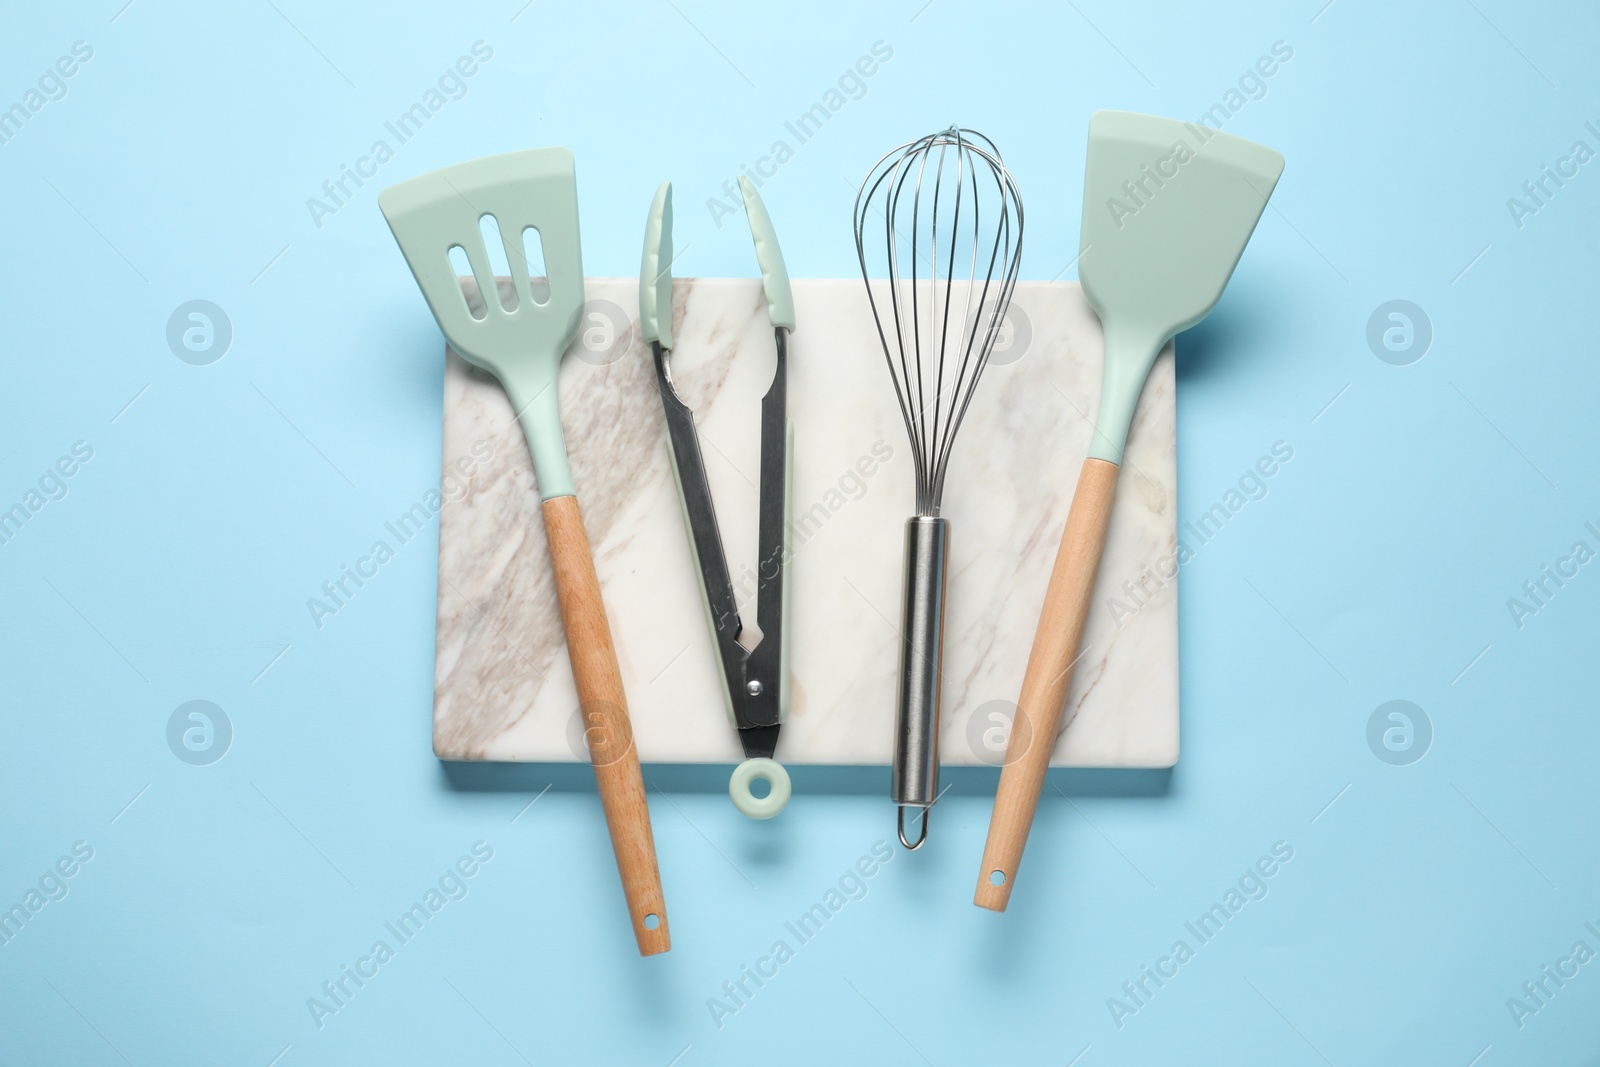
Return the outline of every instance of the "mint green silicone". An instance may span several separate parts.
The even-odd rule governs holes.
[[[562,356],[578,332],[585,303],[574,165],[570,150],[546,147],[493,156],[433,171],[383,190],[377,200],[444,336],[461,357],[495,375],[504,387],[525,433],[542,500],[574,494],[561,424],[557,377]],[[495,218],[511,269],[518,305],[510,312],[502,308],[479,226],[483,215]],[[549,284],[549,297],[540,305],[533,301],[522,235],[527,228],[538,230]],[[448,252],[459,245],[467,254],[487,311],[481,320],[471,316]]]
[[[783,810],[792,795],[792,784],[786,769],[775,760],[757,757],[745,760],[735,768],[729,784],[730,797],[736,809],[749,818],[760,820],[772,818]],[[770,790],[766,797],[756,797],[751,790],[752,783],[758,778],[768,781]]]
[[[771,322],[774,327],[794,331],[796,322],[791,284],[776,233],[766,209],[753,183],[742,175],[737,178],[742,192],[760,269]]]
[[[644,343],[659,342],[664,349],[672,349],[672,217],[671,182],[664,182],[656,192],[647,221],[642,258],[639,295],[641,338]]]
[[[1089,456],[1120,465],[1135,406],[1156,355],[1174,335],[1198,323],[1218,301],[1282,171],[1285,161],[1280,153],[1232,135],[1178,121],[1141,114],[1101,110],[1090,118],[1079,264],[1080,284],[1105,328],[1105,364],[1101,401]]]

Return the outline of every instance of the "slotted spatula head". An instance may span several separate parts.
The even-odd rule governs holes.
[[[508,153],[439,169],[382,190],[378,202],[436,320],[451,346],[464,358],[494,374],[504,386],[524,426],[543,499],[572,493],[559,417],[557,378],[561,358],[580,328],[584,297],[574,160],[566,148],[542,148]],[[510,269],[516,300],[509,311],[501,299],[480,225],[486,216],[494,220]],[[482,318],[472,315],[449,255],[454,247],[465,251],[482,299]],[[526,251],[529,230],[536,231],[549,289],[536,303]]]
[[[1105,379],[1092,456],[1119,463],[1134,405],[1154,359],[1169,338],[1199,322],[1218,301],[1284,167],[1282,154],[1236,136],[1174,120],[1127,112],[1099,111],[1090,120],[1078,275],[1087,299],[1101,319],[1106,334]]]

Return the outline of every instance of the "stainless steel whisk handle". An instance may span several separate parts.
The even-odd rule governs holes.
[[[926,840],[928,813],[937,796],[941,679],[947,566],[949,547],[949,520],[920,514],[906,521],[902,637],[896,723],[896,745],[892,773],[892,796],[899,809],[898,830],[901,843],[908,849],[916,849]],[[922,824],[915,842],[908,839],[905,824],[907,808],[921,809]]]

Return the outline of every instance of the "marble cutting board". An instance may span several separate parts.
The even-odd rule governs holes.
[[[903,524],[914,506],[911,453],[860,281],[800,279],[793,284],[798,326],[790,341],[789,404],[794,433],[790,711],[777,756],[789,764],[888,764],[893,740]],[[1076,283],[1019,283],[1003,335],[962,426],[948,476],[943,512],[952,524],[940,758],[945,765],[1000,765],[1040,606],[1099,400],[1102,329]],[[743,758],[728,716],[665,444],[665,429],[649,348],[638,341],[636,279],[589,279],[584,327],[562,367],[560,389],[571,462],[613,631],[640,755],[645,762],[735,763]],[[442,759],[565,762],[588,759],[560,626],[531,462],[508,400],[493,379],[446,352],[433,750]],[[1052,766],[1162,768],[1176,763],[1179,741],[1176,583],[1147,580],[1141,606],[1122,585],[1176,564],[1175,396],[1171,345],[1155,365],[1136,414],[1087,633]],[[674,282],[674,370],[680,393],[693,408],[742,617],[753,621],[759,403],[774,368],[772,333],[757,279],[688,279]]]

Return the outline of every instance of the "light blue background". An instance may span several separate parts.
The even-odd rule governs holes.
[[[9,507],[79,439],[95,456],[0,554],[6,744],[0,757],[0,904],[9,906],[80,839],[95,856],[0,953],[0,1061],[9,1064],[681,1063],[929,1063],[1600,1064],[1600,962],[1590,963],[1519,1031],[1505,1003],[1600,921],[1595,641],[1600,575],[1592,563],[1519,630],[1505,603],[1596,521],[1596,161],[1518,229],[1505,202],[1600,121],[1593,6],[1510,2],[1064,5],[1012,9],[960,0],[785,5],[666,0],[616,6],[388,3],[351,11],[295,0],[218,5],[112,1],[16,8],[0,41],[0,104],[10,105],[77,39],[95,56],[0,152],[8,358],[0,406],[0,502]],[[1295,53],[1226,127],[1284,152],[1286,173],[1221,306],[1179,345],[1180,519],[1195,519],[1280,439],[1295,457],[1181,573],[1183,759],[1170,775],[1060,775],[1048,790],[1010,912],[999,917],[969,904],[994,776],[960,776],[923,853],[899,855],[720,1030],[705,1003],[893,828],[881,777],[811,775],[777,824],[746,823],[719,792],[724,774],[652,774],[652,809],[676,948],[663,958],[636,957],[592,785],[539,767],[449,775],[429,752],[436,532],[410,545],[319,632],[303,601],[438,478],[441,343],[375,205],[376,187],[464,158],[551,143],[576,151],[588,273],[633,274],[650,193],[665,176],[677,186],[680,275],[754,274],[742,220],[718,230],[701,205],[881,39],[894,56],[763,191],[796,277],[851,275],[851,188],[887,146],[958,119],[1003,146],[1028,203],[1025,278],[1055,278],[1075,256],[1086,118],[1103,106],[1198,118],[1280,39]],[[359,195],[318,229],[305,203],[480,38],[495,56]],[[320,1031],[305,1003],[480,838],[495,858]],[[1106,1003],[1279,840],[1295,854],[1248,907],[1119,1030]],[[191,698],[216,701],[233,722],[232,750],[208,768],[180,763],[164,741],[168,715]],[[225,359],[199,368],[175,359],[163,336],[172,309],[199,297],[223,306],[235,332]],[[1367,748],[1367,718],[1391,698],[1417,702],[1436,732],[1425,759],[1392,767]],[[1421,362],[1393,367],[1366,346],[1368,315],[1396,297],[1424,307],[1435,337]],[[1040,441],[1040,477],[1072,479],[1081,459]]]

